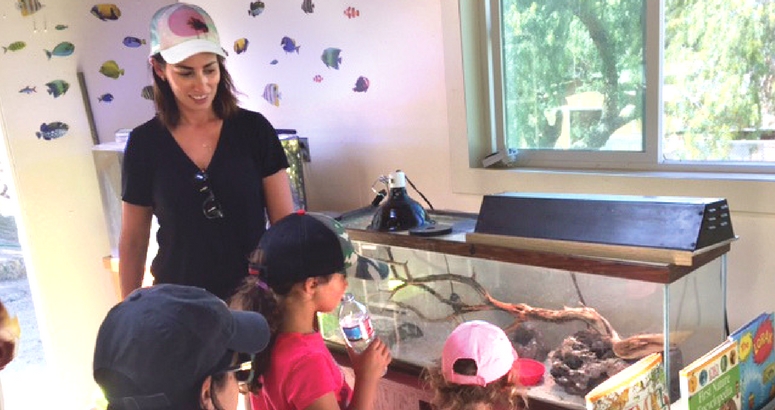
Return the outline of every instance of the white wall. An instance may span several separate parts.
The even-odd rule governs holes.
[[[101,21],[89,13],[94,1],[43,1],[44,8],[29,16],[22,16],[11,1],[0,3],[0,45],[7,47],[13,42],[24,41],[25,48],[0,54],[0,112],[14,185],[11,193],[18,199],[20,212],[17,218],[27,271],[49,371],[38,375],[37,387],[29,390],[42,397],[29,397],[32,403],[42,404],[43,399],[55,398],[57,408],[90,409],[96,388],[92,381],[91,362],[97,330],[105,313],[117,300],[110,273],[104,269],[102,258],[110,253],[106,227],[91,149],[93,142],[76,72],[83,71],[91,93],[90,99],[103,134],[112,134],[120,126],[131,126],[152,113],[152,104],[141,99],[137,89],[134,103],[121,104],[123,80],[144,77],[146,49],[127,49],[120,41],[127,35],[146,32],[151,13],[163,2],[128,2],[121,19],[117,21]],[[35,137],[42,124],[58,121],[68,124],[69,128],[64,136],[49,141]],[[126,72],[118,81],[99,74],[100,64],[109,59],[116,59]],[[63,40],[73,43],[76,51],[70,56],[47,58],[43,50],[50,50]],[[46,83],[59,79],[71,85],[65,94],[55,98],[47,92]],[[112,105],[97,102],[97,96],[110,91],[117,96]],[[28,86],[35,87],[36,92],[25,94],[18,91]],[[65,30],[55,30],[57,24],[68,25]],[[140,114],[138,118],[128,120],[133,114]],[[6,391],[7,396],[19,393]]]
[[[311,142],[312,160],[306,171],[309,204],[312,209],[345,211],[369,204],[373,196],[370,187],[378,176],[401,168],[438,209],[477,211],[483,194],[508,190],[664,194],[683,192],[693,195],[730,197],[734,229],[741,239],[733,244],[729,257],[730,323],[736,327],[760,310],[775,308],[770,289],[775,289],[773,239],[773,189],[771,184],[717,184],[658,178],[632,178],[481,172],[460,172],[460,137],[465,138],[465,114],[462,108],[463,88],[458,51],[444,38],[454,37],[454,14],[438,0],[390,0],[316,1],[315,13],[305,14],[296,0],[265,1],[267,9],[255,18],[248,14],[248,2],[197,1],[212,14],[221,32],[223,45],[231,52],[227,65],[243,95],[243,106],[263,112],[277,128],[294,128]],[[49,0],[43,10],[23,19],[10,1],[0,4],[0,44],[6,46],[17,39],[27,41],[26,49],[0,56],[0,102],[25,230],[24,245],[49,360],[56,364],[57,382],[69,395],[60,401],[84,409],[95,329],[114,297],[108,274],[102,269],[101,257],[110,253],[90,151],[91,140],[75,77],[76,70],[84,71],[100,140],[112,141],[114,129],[135,126],[152,115],[152,105],[139,97],[139,90],[149,82],[145,59],[149,48],[128,49],[120,43],[125,35],[147,38],[147,20],[162,1],[115,1],[123,12],[119,21],[99,21],[88,12],[94,2],[70,0],[57,3]],[[68,134],[59,140],[43,141],[34,137],[41,122],[66,121],[71,125]],[[42,51],[65,38],[72,38],[77,51],[69,57],[47,61]],[[54,99],[45,93],[44,83],[61,76],[73,86],[66,96]],[[326,47],[342,48],[340,70],[325,67],[319,57]],[[116,81],[96,72],[107,59],[115,59],[127,73]],[[278,83],[282,96],[279,108],[261,98],[266,83]],[[284,35],[294,39],[300,47],[299,53],[286,54],[279,44]],[[369,77],[371,87],[364,94],[351,91],[359,75]],[[238,55],[232,51],[233,41],[244,36],[250,40],[247,52]],[[111,104],[97,103],[96,97],[108,91],[116,98]],[[17,93],[28,83],[38,85],[38,93],[29,95]],[[348,20],[343,11],[351,5],[360,11],[360,16]],[[43,21],[48,24],[48,33],[32,33],[33,20],[40,31]],[[71,27],[60,32],[51,28],[61,22]],[[323,82],[312,81],[319,73]]]

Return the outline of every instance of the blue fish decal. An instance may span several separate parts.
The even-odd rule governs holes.
[[[274,83],[270,83],[265,86],[263,94],[263,98],[268,102],[273,105],[279,107],[280,103],[281,95],[279,91],[279,85]]]
[[[55,139],[60,138],[66,134],[70,127],[65,123],[57,121],[46,124],[47,123],[42,123],[40,127],[40,131],[35,133],[38,139],[51,140]]]
[[[358,92],[366,92],[368,89],[370,84],[368,78],[367,78],[363,76],[359,76],[357,80],[353,89],[353,91]]]
[[[52,56],[65,57],[73,54],[75,47],[72,43],[65,41],[58,43],[52,51],[44,50],[44,51],[49,60],[50,60]]]
[[[123,39],[123,43],[126,47],[135,48],[139,47],[142,45],[146,44],[146,40],[144,39],[137,38],[137,37],[128,36]]]
[[[255,17],[259,15],[264,11],[265,7],[265,6],[264,2],[260,1],[254,1],[256,2],[251,2],[249,7],[248,14],[249,15],[253,17]]]
[[[106,93],[98,97],[98,101],[101,102],[105,102],[109,103],[113,101],[114,97],[111,93]]]
[[[340,57],[341,50],[337,48],[326,48],[321,55],[321,59],[326,66],[330,68],[339,69],[339,65],[341,64],[342,60],[341,55]]]
[[[298,55],[300,46],[297,46],[295,40],[291,39],[290,37],[284,36],[281,40],[281,45],[283,49],[287,53],[291,53],[295,51]]]
[[[278,64],[278,60],[276,59],[274,59],[268,64],[273,65],[274,65]]]
[[[30,94],[34,92],[36,93],[36,86],[26,86],[26,87],[18,91],[21,93]]]
[[[58,80],[54,80],[48,83],[46,83],[48,94],[53,96],[55,98],[65,94],[68,91],[70,84],[63,80],[59,79]]]

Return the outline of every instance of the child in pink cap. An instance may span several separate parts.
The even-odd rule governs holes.
[[[443,349],[440,367],[426,369],[425,376],[430,387],[434,392],[434,405],[441,410],[495,410],[524,408],[525,397],[520,385],[515,364],[518,356],[506,334],[501,328],[480,319],[460,324],[446,339]]]

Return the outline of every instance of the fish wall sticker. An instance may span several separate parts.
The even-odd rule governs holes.
[[[27,86],[18,91],[20,92],[19,93],[29,94],[33,93],[37,93],[36,86]]]
[[[44,5],[38,0],[18,0],[16,4],[16,8],[20,11],[22,16],[28,16],[33,14],[40,10]]]
[[[313,81],[317,83],[318,83],[322,82],[324,78],[322,76],[318,74],[313,77]]]
[[[291,53],[295,51],[298,55],[300,47],[300,46],[296,44],[296,41],[287,36],[284,36],[281,40],[280,44],[283,50],[287,53]]]
[[[68,91],[70,86],[68,82],[64,80],[59,79],[46,83],[48,94],[53,96],[54,98],[58,98],[59,96],[63,95]]]
[[[357,80],[353,89],[354,92],[367,92],[370,84],[369,79],[363,76],[359,76]]]
[[[148,85],[144,87],[143,87],[140,94],[142,98],[153,101],[154,99],[154,92],[153,87],[152,85]]]
[[[238,54],[242,54],[242,53],[246,52],[249,44],[249,40],[246,38],[241,38],[236,40],[235,41],[233,47],[234,51]]]
[[[275,65],[278,64],[279,61],[276,59],[272,59],[274,60],[271,60],[269,64],[271,65]]]
[[[118,79],[120,76],[125,74],[125,70],[119,67],[118,63],[113,60],[108,60],[103,63],[98,71],[107,77],[115,79]]]
[[[55,30],[60,31],[67,29],[70,26],[62,24],[59,24],[55,26]]]
[[[58,121],[47,123],[42,123],[40,127],[40,131],[36,132],[37,139],[51,140],[55,139],[60,138],[66,134],[69,129],[68,124]]]
[[[110,93],[106,93],[98,97],[98,102],[104,102],[109,103],[113,101],[114,100],[114,96]]]
[[[256,1],[254,2],[250,2],[248,11],[248,15],[255,17],[259,15],[264,11],[265,7],[265,3],[261,1]]]
[[[309,14],[314,13],[314,8],[315,6],[312,0],[303,0],[301,5],[301,9],[305,12],[303,13]]]
[[[348,19],[351,19],[360,16],[360,11],[351,6],[347,7],[344,11],[344,15],[348,17]]]
[[[63,57],[69,56],[73,53],[75,49],[75,45],[67,41],[63,41],[56,45],[51,51],[47,50],[44,51],[48,59],[50,60],[52,56]]]
[[[326,48],[321,55],[321,59],[326,66],[330,68],[339,69],[339,66],[342,62],[342,58],[340,55],[342,49],[334,48]]]
[[[3,46],[3,54],[7,53],[9,51],[15,52],[25,48],[26,44],[24,41],[16,41],[11,43],[7,46],[8,47]]]
[[[275,106],[279,108],[281,97],[281,93],[280,93],[278,84],[274,83],[268,83],[264,88],[263,97],[266,101]]]
[[[92,15],[103,21],[113,20],[114,21],[119,19],[121,15],[121,12],[118,6],[114,4],[102,3],[104,4],[97,4],[92,7],[90,11]]]
[[[122,43],[127,47],[132,48],[137,48],[141,46],[142,45],[146,44],[146,40],[131,36],[127,36],[123,39]]]

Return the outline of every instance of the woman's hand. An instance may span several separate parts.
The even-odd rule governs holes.
[[[375,338],[369,346],[360,354],[354,352],[351,348],[347,347],[348,354],[353,365],[353,369],[355,373],[356,381],[360,380],[367,381],[377,381],[382,378],[386,371],[388,366],[392,360],[392,357],[388,346],[378,338]]]

